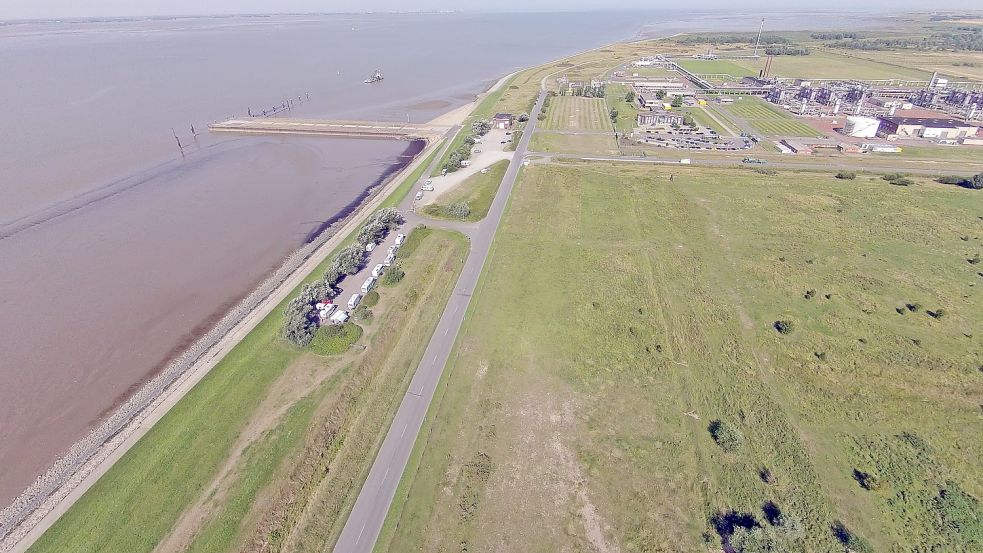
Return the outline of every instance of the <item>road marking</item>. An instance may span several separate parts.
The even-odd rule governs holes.
[[[406,431],[408,427],[408,423],[406,423],[405,422],[404,427],[400,435],[401,439],[404,436]]]
[[[365,524],[364,522],[359,533],[354,543],[357,545],[364,531],[367,521]]]
[[[449,331],[449,328],[446,328],[443,334],[444,336],[448,336],[447,335]]]

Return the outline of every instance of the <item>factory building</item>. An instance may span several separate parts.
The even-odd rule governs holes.
[[[896,135],[900,137],[917,137],[933,139],[945,139],[952,140],[977,134],[979,127],[956,119],[909,117],[888,117],[881,117],[880,132],[885,135]]]

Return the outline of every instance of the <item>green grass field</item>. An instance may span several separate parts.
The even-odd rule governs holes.
[[[530,150],[534,152],[549,153],[567,153],[597,155],[614,155],[618,153],[618,146],[613,135],[572,135],[537,132],[530,141]]]
[[[547,112],[547,116],[542,128],[548,130],[598,132],[611,131],[611,125],[607,106],[603,98],[588,98],[569,96],[557,96],[552,98]]]
[[[398,286],[387,288],[360,340],[368,349],[324,356],[290,346],[279,337],[284,303],[268,316],[29,549],[33,552],[149,552],[166,540],[166,549],[215,552],[252,550],[258,543],[271,543],[279,550],[308,550],[312,544],[324,545],[335,538],[368,467],[363,460],[372,457],[435,325],[468,249],[467,239],[455,234],[434,231],[418,246],[418,255],[402,263],[407,275]],[[327,261],[312,274],[316,279],[327,266]]]
[[[826,174],[785,172],[774,176],[710,169],[668,169],[599,162],[525,168],[473,302],[377,551],[718,551],[723,538],[755,524],[782,540],[776,551],[843,552],[846,532],[878,551],[980,551],[983,475],[978,469],[983,443],[979,436],[983,323],[980,268],[966,260],[983,250],[979,215],[983,210],[983,194],[919,179],[910,187],[893,186],[874,176],[844,182]],[[772,325],[777,320],[791,320],[794,331],[782,336]]]
[[[727,135],[726,129],[715,119],[709,114],[707,110],[702,107],[693,107],[686,112],[691,115],[698,125],[715,130],[719,134],[723,136]]]
[[[485,218],[509,165],[508,160],[502,160],[490,166],[487,174],[478,173],[468,178],[454,189],[440,196],[437,203],[428,205],[422,210],[427,216],[445,219],[457,219],[446,213],[447,206],[460,202],[466,202],[471,212],[464,220],[469,221],[478,221]]]
[[[729,111],[734,115],[747,121],[762,134],[773,136],[786,136],[815,137],[820,136],[819,132],[808,125],[794,119],[789,113],[758,98],[747,97],[737,100],[725,108],[721,108]]]
[[[978,165],[983,165],[983,147],[977,146],[912,146],[904,145],[901,153],[872,153],[871,155],[879,159],[888,159],[895,158],[899,159],[951,161],[965,163],[972,163]]]
[[[618,112],[617,120],[615,126],[618,131],[622,133],[627,133],[632,131],[637,123],[637,115],[638,111],[634,102],[629,103],[626,99],[628,92],[628,88],[623,85],[613,84],[609,84],[606,88],[606,99],[608,111],[615,108]]]
[[[862,58],[871,54],[862,51],[855,56],[847,52],[833,51],[813,48],[809,56],[774,56],[769,75],[785,77],[858,79],[870,80],[899,79],[931,80],[931,72],[914,68],[903,63],[887,63]],[[762,69],[766,58],[762,57],[758,60],[740,60],[739,62],[755,75]],[[903,58],[894,61],[904,62]]]
[[[737,62],[728,60],[703,60],[678,58],[674,60],[679,66],[693,73],[700,75],[712,74],[719,75],[729,75],[736,80],[738,80],[745,76],[756,76],[758,71],[741,65]]]

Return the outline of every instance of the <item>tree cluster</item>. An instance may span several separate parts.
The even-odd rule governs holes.
[[[836,33],[811,33],[811,38],[819,40],[833,40],[856,39],[862,38],[859,33],[851,32],[838,32]]]
[[[372,214],[356,235],[356,242],[340,251],[332,260],[321,279],[304,285],[301,289],[300,294],[289,302],[284,310],[284,321],[281,331],[282,336],[299,347],[307,347],[314,338],[318,325],[314,306],[319,300],[332,298],[337,294],[335,287],[344,276],[354,274],[360,269],[364,261],[366,245],[371,242],[377,242],[403,221],[401,214],[395,208],[383,208]]]
[[[725,451],[732,452],[740,448],[744,442],[744,437],[740,430],[728,421],[719,419],[711,422],[708,429],[715,442]]]
[[[868,51],[878,51],[904,49],[926,51],[983,51],[983,27],[976,27],[949,33],[940,33],[925,37],[861,39],[843,40],[826,43],[828,47]]]
[[[470,159],[472,152],[472,147],[477,143],[477,139],[489,132],[491,128],[491,124],[485,120],[477,120],[472,123],[471,128],[471,134],[466,136],[461,146],[451,152],[442,168],[446,172],[456,172],[462,165],[463,161]]]
[[[697,34],[685,35],[676,39],[678,43],[691,44],[703,43],[722,44],[753,44],[758,40],[756,32],[746,34]],[[792,42],[790,39],[776,35],[769,35],[765,34],[760,37],[760,44],[766,45],[777,44],[788,44]]]
[[[808,48],[785,45],[780,46],[775,46],[765,48],[765,55],[776,56],[802,56],[809,55],[810,51]]]

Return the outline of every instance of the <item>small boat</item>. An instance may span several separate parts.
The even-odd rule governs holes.
[[[381,82],[384,78],[382,74],[381,70],[376,70],[373,76],[363,81],[366,84],[372,84],[377,82]]]

